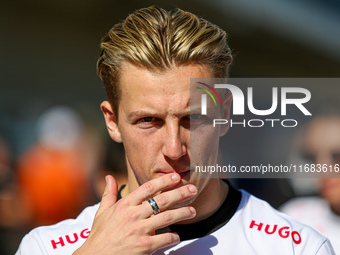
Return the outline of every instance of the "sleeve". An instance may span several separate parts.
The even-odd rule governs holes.
[[[327,239],[320,247],[316,254],[317,255],[336,255],[336,254],[329,240]]]
[[[35,238],[29,234],[27,234],[22,240],[16,253],[14,254],[17,255],[32,255],[30,254],[38,255],[42,255],[44,254],[41,248]]]

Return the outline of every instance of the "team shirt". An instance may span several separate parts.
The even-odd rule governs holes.
[[[244,190],[238,191],[230,186],[227,197],[221,207],[209,218],[196,223],[185,225],[173,225],[155,232],[159,233],[170,231],[176,231],[180,236],[181,242],[176,245],[158,250],[153,254],[158,255],[162,254],[169,255],[225,254],[236,255],[267,254],[286,255],[293,254],[324,255],[335,254],[329,240],[317,231],[272,208],[268,203],[253,196]],[[83,244],[88,236],[99,204],[87,208],[75,219],[66,220],[54,225],[36,228],[23,238],[16,255],[40,254],[61,255],[71,254]]]
[[[323,199],[319,197],[307,197],[303,198],[295,198],[289,201],[283,205],[280,209],[283,212],[288,214],[302,222],[311,226],[315,228],[329,238],[332,243],[333,247],[337,254],[340,254],[340,216],[336,214],[332,211],[330,206],[328,202]]]

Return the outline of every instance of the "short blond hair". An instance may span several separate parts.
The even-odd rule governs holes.
[[[97,68],[98,74],[103,81],[108,99],[114,110],[114,114],[118,119],[118,108],[120,97],[120,92],[118,84],[121,66],[124,60],[136,66],[145,68],[151,71],[165,72],[173,66],[196,64],[208,66],[214,78],[224,78],[228,76],[228,68],[232,61],[232,56],[231,51],[227,43],[227,37],[225,31],[204,19],[198,17],[194,14],[177,9],[173,12],[168,12],[156,6],[141,9],[128,16],[124,21],[115,25],[101,41],[101,47],[102,51],[97,63]]]

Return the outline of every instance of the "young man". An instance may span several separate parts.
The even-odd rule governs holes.
[[[113,140],[124,143],[128,172],[128,184],[118,192],[115,180],[110,176],[106,177],[107,185],[100,204],[87,208],[74,220],[68,220],[50,227],[43,227],[32,231],[23,240],[17,254],[204,254],[334,254],[327,238],[313,230],[276,211],[267,204],[243,191],[237,191],[227,183],[217,178],[203,178],[190,174],[190,169],[196,165],[216,165],[219,137],[227,132],[226,124],[223,128],[211,128],[197,112],[190,104],[190,78],[227,78],[228,68],[232,60],[231,52],[227,44],[225,32],[218,27],[192,14],[179,10],[171,14],[155,6],[137,11],[112,28],[102,41],[102,53],[98,62],[98,72],[105,85],[108,98],[101,106],[109,133]],[[190,136],[198,133],[199,140],[194,143],[199,149],[197,157],[192,158]],[[223,99],[223,117],[228,118],[231,100],[228,93]]]

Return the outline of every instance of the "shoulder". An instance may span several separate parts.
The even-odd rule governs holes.
[[[23,239],[16,254],[18,255],[33,254],[52,254],[66,254],[71,251],[75,250],[84,243],[90,232],[94,218],[100,204],[96,204],[96,205],[85,208],[76,219],[68,219],[50,226],[44,226],[36,228],[29,232]]]
[[[312,228],[306,225],[286,214],[275,209],[267,202],[254,196],[243,190],[241,190],[242,194],[242,199],[240,204],[240,208],[241,212],[246,218],[253,219],[251,222],[256,222],[256,220],[261,220],[262,226],[266,226],[268,224],[277,225],[278,228],[281,225],[286,225],[292,228],[297,229],[306,229],[307,233],[311,233],[313,235],[319,236],[322,238],[326,238],[322,235],[316,231]],[[253,226],[255,225],[251,224]]]
[[[319,197],[314,196],[312,197],[300,197],[291,199],[280,207],[280,211],[291,215],[298,214],[304,214],[312,212],[316,213],[317,212],[319,213],[328,210],[329,206],[327,202],[323,199]]]
[[[295,254],[321,254],[317,251],[324,249],[332,249],[328,239],[326,237],[316,230],[275,209],[266,202],[252,195],[245,191],[241,190],[242,194],[242,199],[240,204],[238,213],[241,220],[245,222],[244,228],[248,236],[255,238],[260,242],[264,242],[271,246],[278,246],[282,247],[286,244],[288,248],[294,249]]]
[[[211,233],[201,238],[182,241],[178,245],[158,251],[154,254],[185,254],[189,255],[194,254],[225,254],[227,249],[229,254],[258,254],[265,255],[269,254],[284,255],[292,254],[299,255],[326,255],[335,254],[329,240],[324,236],[315,230],[274,209],[266,202],[251,195],[247,192],[241,190],[242,197],[237,210],[227,223],[221,226]]]

